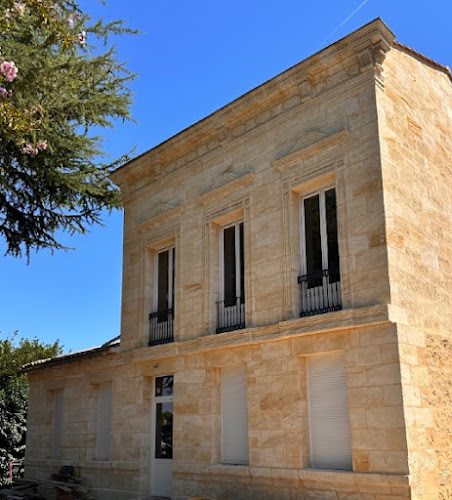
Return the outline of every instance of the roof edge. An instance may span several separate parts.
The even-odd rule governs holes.
[[[34,361],[23,365],[20,371],[24,373],[41,369],[47,368],[51,366],[57,365],[81,359],[82,358],[89,358],[101,355],[102,354],[112,348],[118,347],[120,344],[120,335],[99,346],[94,347],[71,353],[65,354],[52,358],[48,358]]]
[[[408,46],[397,41],[394,41],[393,45],[398,48],[410,54],[419,59],[425,63],[445,73],[448,77],[452,83],[452,75],[450,67],[442,65],[434,60],[415,50]]]

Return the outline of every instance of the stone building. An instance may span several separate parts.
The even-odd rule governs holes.
[[[452,181],[452,88],[450,70],[395,41],[392,33],[379,18],[248,93],[117,170],[112,177],[123,193],[125,212],[122,317],[121,338],[94,349],[26,366],[31,385],[26,470],[28,477],[44,476],[65,464],[74,465],[97,499],[126,499],[165,496],[180,500],[200,496],[218,499],[434,500],[452,498],[451,326],[452,314]]]

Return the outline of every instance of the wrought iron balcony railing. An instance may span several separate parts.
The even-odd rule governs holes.
[[[342,309],[341,287],[340,282],[340,275],[338,270],[325,270],[298,277],[298,282],[301,286],[302,304],[300,316],[310,316],[335,311]]]
[[[153,313],[149,314],[150,326],[150,334],[149,345],[151,346],[161,344],[169,343],[174,341],[173,330],[173,309],[167,309],[169,310],[160,311]]]
[[[245,304],[239,296],[234,300],[224,301],[217,302],[217,312],[218,326],[215,333],[220,333],[245,328]]]

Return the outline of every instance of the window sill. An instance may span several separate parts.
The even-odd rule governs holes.
[[[356,485],[366,485],[370,484],[377,485],[389,485],[399,487],[408,487],[410,483],[410,476],[406,474],[398,473],[359,472],[343,470],[305,468],[299,470],[299,479],[302,481],[311,481],[325,483],[352,483]]]
[[[211,466],[209,471],[213,474],[226,475],[239,476],[243,476],[248,477],[250,468],[248,464],[239,464],[235,465],[231,464],[216,464]]]

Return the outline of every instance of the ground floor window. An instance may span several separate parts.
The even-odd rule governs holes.
[[[52,445],[51,458],[60,458],[63,433],[64,403],[64,389],[59,389],[55,391],[54,390],[53,413]]]
[[[98,385],[98,407],[97,430],[96,457],[99,460],[108,460],[110,457],[111,435],[111,419],[112,397],[112,384],[109,382]]]
[[[222,462],[225,464],[248,464],[248,432],[247,391],[247,379],[245,365],[240,367],[226,368],[222,368]]]
[[[307,378],[311,456],[311,466],[317,468],[352,470],[352,459],[351,442],[345,361],[343,353],[332,353],[328,354],[308,357],[307,362]]]

